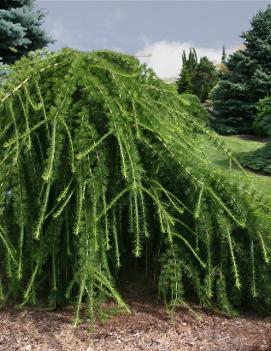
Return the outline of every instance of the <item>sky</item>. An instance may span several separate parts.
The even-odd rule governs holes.
[[[215,0],[211,1],[199,0],[182,1],[178,0],[173,1],[151,0],[146,1],[134,0],[117,1],[113,0],[103,1],[81,0],[36,0],[37,7],[46,13],[43,24],[44,29],[57,41],[49,47],[55,51],[65,46],[84,51],[103,49],[118,51],[138,56],[140,60],[151,66],[161,78],[170,78],[178,76],[181,65],[181,54],[183,50],[187,50],[191,47],[195,47],[199,57],[206,56],[214,62],[220,62],[222,48],[224,44],[229,55],[243,44],[240,34],[250,28],[250,20],[260,9],[264,9],[271,1],[244,1]]]

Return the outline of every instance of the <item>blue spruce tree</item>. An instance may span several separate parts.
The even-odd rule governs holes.
[[[268,6],[266,10],[258,12],[251,21],[251,29],[240,36],[244,39],[244,48],[235,52],[224,62],[225,68],[222,73],[220,82],[213,91],[212,95],[214,104],[215,120],[214,126],[221,134],[255,133],[254,123],[256,114],[256,105],[259,100],[271,94],[271,6]]]
[[[49,43],[53,41],[44,31],[41,27],[43,21],[44,15],[41,11],[34,8],[35,0],[1,0],[0,5],[0,56],[5,64],[11,64],[24,55],[31,51],[44,47]]]

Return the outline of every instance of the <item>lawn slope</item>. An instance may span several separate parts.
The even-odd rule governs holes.
[[[263,147],[264,143],[265,142],[246,139],[244,137],[235,135],[237,136],[220,136],[221,140],[225,143],[226,147],[231,151],[234,156],[242,152],[254,151]],[[228,156],[222,151],[218,151],[204,136],[202,139],[205,139],[203,143],[206,155],[211,161],[213,166],[219,168],[226,170],[230,170],[230,165]],[[253,182],[255,188],[262,195],[266,197],[271,197],[271,177],[252,172],[248,170],[245,170],[246,176],[250,178],[251,182]],[[237,166],[232,163],[232,172],[241,177],[244,177],[242,170]]]

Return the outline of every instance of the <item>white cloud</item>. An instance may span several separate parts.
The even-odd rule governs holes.
[[[139,57],[140,61],[145,63],[152,67],[159,77],[166,78],[177,77],[180,71],[181,65],[181,57],[184,49],[187,53],[191,47],[195,47],[198,57],[206,56],[215,63],[219,63],[221,59],[222,52],[222,48],[216,48],[198,47],[189,42],[176,42],[174,41],[170,42],[164,40],[148,44],[141,50],[136,53],[136,56],[150,56],[148,57]],[[237,49],[235,46],[231,48],[226,48],[227,55],[231,53]]]

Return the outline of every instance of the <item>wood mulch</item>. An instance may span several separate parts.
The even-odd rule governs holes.
[[[10,308],[3,309],[0,313],[0,351],[6,351],[86,351],[115,351],[120,350],[133,351],[137,350],[160,351],[271,351],[271,318],[260,319],[252,316],[243,316],[231,318],[197,309],[197,319],[191,312],[182,309],[176,312],[173,318],[162,305],[155,302],[135,300],[128,302],[132,311],[130,315],[124,314],[113,317],[105,323],[96,325],[95,330],[90,330],[91,324],[86,321],[76,328],[72,324],[74,315],[70,308],[52,312],[36,310],[17,310]]]

